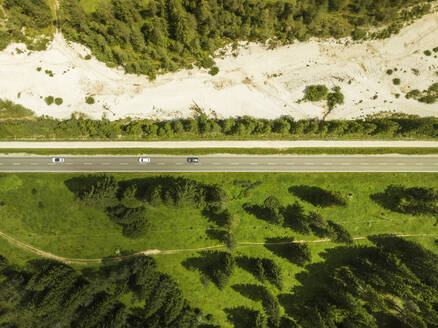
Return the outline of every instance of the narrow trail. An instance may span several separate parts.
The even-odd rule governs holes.
[[[20,241],[0,231],[0,237],[6,240],[11,244],[17,247],[48,259],[52,259],[67,264],[85,265],[92,264],[97,264],[105,262],[117,262],[137,256],[144,255],[148,256],[155,255],[167,255],[188,252],[204,251],[207,250],[225,248],[225,244],[220,244],[212,246],[197,248],[166,250],[151,249],[124,256],[92,259],[69,258],[56,255],[42,250]],[[316,240],[295,240],[271,243],[258,242],[238,242],[237,248],[241,248],[254,246],[275,245],[306,243],[322,243],[331,242],[331,239],[318,239]],[[394,234],[398,237],[414,237],[418,238],[425,237],[438,237],[438,234]],[[368,237],[354,237],[353,240],[366,240]]]

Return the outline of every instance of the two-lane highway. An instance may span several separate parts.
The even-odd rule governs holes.
[[[150,156],[150,163],[139,163],[138,157],[128,156],[64,156],[64,163],[53,163],[52,157],[28,156],[24,157],[10,156],[0,156],[0,172],[438,172],[438,156],[316,156],[244,156],[223,155],[219,156],[199,156],[199,164],[187,163],[187,156]]]

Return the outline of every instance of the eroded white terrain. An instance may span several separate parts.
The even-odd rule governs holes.
[[[61,34],[57,35],[47,51],[29,53],[23,45],[12,44],[0,54],[0,97],[23,105],[35,111],[37,115],[47,115],[58,118],[67,118],[73,113],[81,112],[92,118],[102,118],[115,119],[124,117],[157,118],[164,119],[192,115],[191,106],[196,104],[219,117],[250,115],[255,117],[274,118],[284,115],[290,115],[296,118],[315,118],[340,119],[355,118],[382,111],[395,111],[426,116],[438,116],[438,104],[429,105],[405,99],[404,94],[412,89],[424,89],[434,82],[438,82],[438,52],[426,57],[423,52],[438,47],[438,13],[428,15],[402,30],[400,34],[389,39],[356,43],[348,39],[338,40],[311,41],[268,50],[256,44],[243,45],[237,51],[237,56],[231,54],[231,50],[226,48],[227,54],[216,60],[220,73],[213,77],[204,70],[194,69],[158,76],[157,80],[150,82],[147,77],[125,74],[121,69],[111,69],[94,59],[84,60],[88,50],[78,44],[67,44]],[[337,107],[329,114],[325,103],[297,103],[303,96],[305,87],[312,84],[339,85],[345,96],[345,104]],[[63,97],[63,104],[47,106],[44,100],[46,96]],[[85,103],[85,96],[92,96],[97,100],[93,106]],[[401,83],[398,87],[392,83],[392,78],[401,78]],[[386,69],[399,69],[390,76],[386,74]],[[53,72],[53,77],[47,74],[46,70]]]

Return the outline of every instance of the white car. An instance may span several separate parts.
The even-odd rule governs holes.
[[[65,159],[61,157],[54,157],[53,159],[52,157],[52,162],[55,163],[64,163]]]
[[[151,158],[147,157],[140,157],[139,159],[139,163],[143,164],[148,163],[152,162],[151,161]]]

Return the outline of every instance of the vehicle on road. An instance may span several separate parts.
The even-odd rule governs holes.
[[[199,163],[199,158],[192,157],[188,157],[190,158],[187,158],[187,162],[190,163]]]
[[[147,157],[141,157],[138,159],[139,163],[143,164],[152,162],[151,161],[151,158]]]
[[[53,159],[52,157],[52,162],[55,163],[64,163],[65,159],[62,157],[54,157]]]

